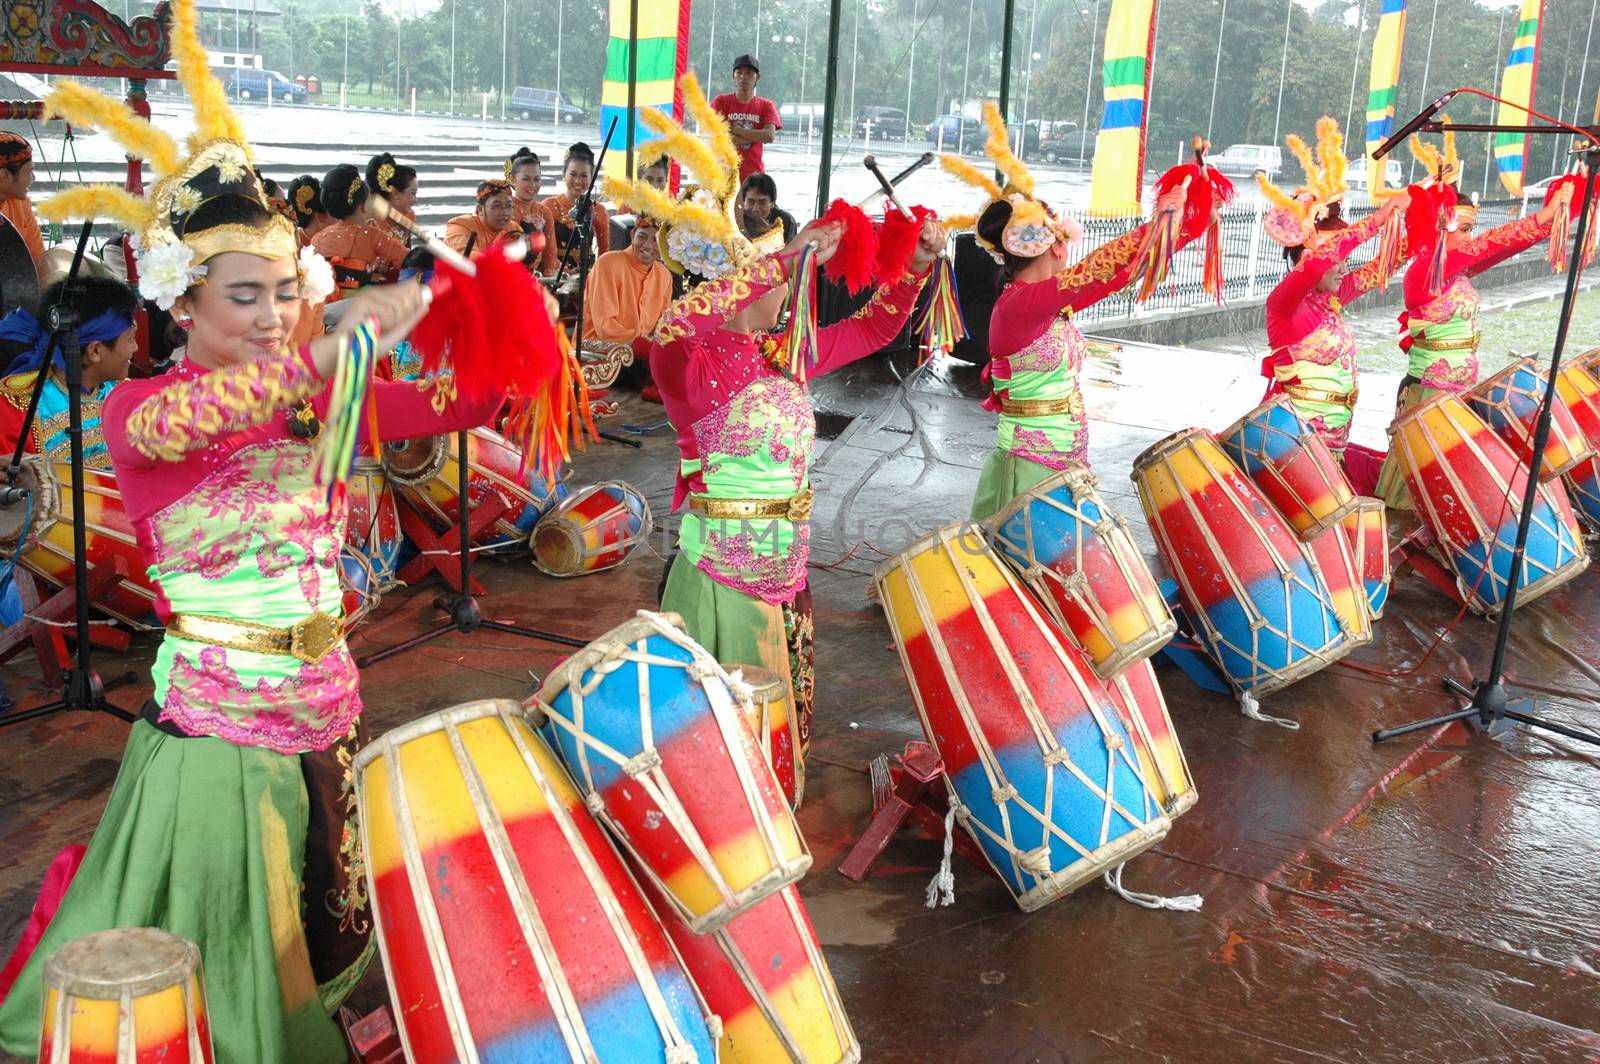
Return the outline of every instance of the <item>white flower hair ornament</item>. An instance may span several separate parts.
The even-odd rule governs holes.
[[[312,304],[324,302],[335,289],[336,283],[332,268],[328,261],[310,246],[300,248],[297,259],[297,264],[303,298]]]
[[[178,242],[142,251],[138,256],[139,290],[143,297],[152,301],[163,311],[170,310],[176,299],[205,278],[207,266],[194,264],[195,252],[186,244]]]

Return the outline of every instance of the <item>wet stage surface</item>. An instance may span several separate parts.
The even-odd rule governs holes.
[[[1491,740],[1452,727],[1372,745],[1370,730],[1453,709],[1440,688],[1445,675],[1467,683],[1488,669],[1494,627],[1467,615],[1415,576],[1398,581],[1371,645],[1262,702],[1265,712],[1301,721],[1299,732],[1243,718],[1230,698],[1203,692],[1169,665],[1157,670],[1200,797],[1160,844],[1127,865],[1125,885],[1140,892],[1204,895],[1201,913],[1145,911],[1092,884],[1030,916],[1018,911],[997,879],[957,859],[955,905],[929,911],[923,893],[939,862],[939,843],[906,828],[863,884],[843,879],[836,866],[871,814],[867,762],[921,735],[882,611],[865,596],[873,567],[922,533],[964,516],[994,432],[973,369],[931,367],[897,393],[895,370],[880,358],[821,382],[813,551],[818,667],[817,722],[801,821],[816,862],[801,888],[868,1061],[1600,1061],[1600,751],[1522,732]],[[7,730],[0,765],[0,950],[15,941],[47,861],[62,844],[88,840],[117,767],[126,728],[115,721],[74,714]],[[1143,549],[1153,549],[1128,473],[1134,457],[1156,439],[1188,424],[1223,429],[1260,397],[1254,361],[1209,352],[1130,346],[1095,352],[1086,373],[1092,456],[1105,502],[1131,520]],[[373,734],[473,696],[522,697],[565,651],[500,633],[455,634],[363,672],[363,693]],[[1520,613],[1510,649],[1508,679],[1545,698],[1548,715],[1591,730],[1600,726],[1600,578],[1593,570]],[[558,583],[522,563],[485,562],[485,614],[588,639],[653,603],[662,560],[642,550],[619,571]],[[641,450],[599,443],[577,460],[576,483],[623,477],[648,494],[661,524],[671,498],[673,462],[667,432],[651,433]],[[359,655],[433,625],[433,583],[391,594],[353,641]],[[1376,374],[1364,380],[1356,438],[1380,442],[1395,381]],[[11,663],[0,673],[19,702],[41,700],[37,676]],[[149,665],[149,641],[139,653],[99,662],[103,676]],[[369,1008],[386,998],[376,966],[353,1003]],[[659,410],[628,396],[619,422],[659,420]],[[133,706],[148,687],[115,692]]]

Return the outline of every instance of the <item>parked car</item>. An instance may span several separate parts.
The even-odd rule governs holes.
[[[1282,169],[1283,162],[1281,149],[1272,145],[1234,144],[1221,153],[1209,156],[1208,161],[1224,174],[1232,176],[1250,176],[1259,171],[1264,171],[1269,178],[1275,177]]]
[[[1086,164],[1093,160],[1097,131],[1073,129],[1068,131],[1045,136],[1040,142],[1040,151],[1045,162],[1050,163],[1067,162]]]
[[[813,129],[820,133],[824,120],[824,105],[816,103],[783,103],[778,108],[780,126],[779,135],[791,135],[803,138]]]
[[[1392,157],[1386,157],[1383,161],[1383,184],[1390,189],[1399,188],[1405,186],[1405,175],[1404,168],[1398,160]],[[1368,159],[1364,156],[1350,163],[1346,172],[1346,184],[1353,189],[1368,189],[1367,167]]]
[[[904,140],[909,137],[909,124],[906,113],[901,109],[886,107],[864,107],[859,109],[855,123],[855,135],[860,138],[867,138],[870,124],[870,137],[875,140],[883,139]]]
[[[302,101],[306,95],[305,88],[294,83],[278,72],[253,68],[240,68],[229,71],[221,76],[229,94],[242,101],[257,99],[267,99],[270,91],[272,99],[293,102]]]
[[[525,121],[537,119],[569,124],[588,119],[588,111],[572,103],[565,94],[555,90],[516,86],[511,95],[509,112],[519,119]]]
[[[969,152],[980,152],[987,135],[978,119],[974,117],[947,114],[937,116],[927,128],[927,139],[936,149],[956,150],[958,146]]]

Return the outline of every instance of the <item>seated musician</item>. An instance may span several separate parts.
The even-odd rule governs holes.
[[[366,180],[370,190],[385,197],[393,209],[415,223],[415,204],[419,191],[417,172],[413,167],[397,163],[392,154],[385,152],[372,157],[366,168]],[[371,224],[409,248],[411,244],[411,233],[392,219],[375,219]]]
[[[570,146],[564,157],[562,171],[563,191],[546,199],[544,203],[554,229],[554,239],[547,241],[540,272],[548,277],[557,275],[564,257],[569,272],[575,272],[578,262],[576,250],[569,250],[578,231],[574,213],[578,202],[589,190],[595,177],[596,156],[587,144],[579,142]],[[610,248],[609,213],[597,200],[591,200],[592,235],[588,252],[593,257],[608,252]]]
[[[28,194],[34,175],[31,146],[24,137],[8,131],[0,131],[0,215],[16,229],[26,245],[37,269],[43,270],[44,247],[41,233]]]
[[[74,301],[81,321],[76,330],[82,354],[82,402],[83,448],[87,467],[110,469],[101,427],[100,406],[114,385],[126,378],[138,343],[134,319],[139,300],[130,286],[111,278],[81,276],[77,282],[83,293]],[[13,355],[0,386],[0,446],[8,456],[15,450],[40,366],[45,362],[51,329],[20,306],[0,321],[0,356]],[[70,452],[67,430],[69,409],[63,349],[56,349],[25,450],[67,462]],[[52,307],[60,301],[64,281],[59,281],[45,290],[40,308]]]
[[[319,199],[324,210],[334,219],[334,223],[314,236],[310,244],[333,266],[338,289],[330,301],[358,288],[393,280],[409,249],[403,244],[374,225],[363,209],[370,191],[361,173],[352,165],[342,164],[331,169],[323,180]]]
[[[585,295],[583,339],[630,344],[635,352],[636,365],[647,366],[651,343],[649,336],[671,299],[673,290],[671,273],[661,262],[657,238],[659,231],[658,222],[642,214],[635,224],[628,247],[601,255],[590,274]],[[659,390],[647,382],[642,391],[643,397],[652,402],[660,402]]]
[[[457,216],[447,223],[444,241],[451,248],[463,254],[477,254],[494,245],[513,241],[524,235],[521,226],[517,223],[512,186],[504,179],[491,179],[480,183],[476,195],[477,206],[474,213]]]
[[[335,224],[335,220],[323,209],[321,202],[321,183],[313,175],[303,174],[291,181],[286,194],[293,214],[298,247],[309,246],[316,235]]]

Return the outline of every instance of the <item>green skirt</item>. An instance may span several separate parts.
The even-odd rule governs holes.
[[[971,516],[973,521],[986,521],[1015,498],[1058,471],[1044,465],[1010,454],[1007,450],[997,447],[990,454],[981,472]]]
[[[132,725],[119,774],[80,868],[41,941],[0,1008],[0,1050],[31,1057],[38,1047],[42,965],[59,947],[84,934],[116,927],[158,927],[195,942],[200,949],[210,1021],[218,1064],[341,1064],[348,1058],[342,1036],[324,1006],[312,968],[302,916],[302,879],[310,805],[300,757],[208,738],[174,738],[142,719]]]

